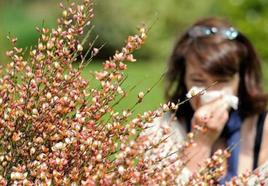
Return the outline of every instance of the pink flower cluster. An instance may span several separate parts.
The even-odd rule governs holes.
[[[170,131],[164,129],[159,140],[150,141],[148,135],[140,135],[156,117],[160,117],[166,112],[178,109],[178,105],[171,103],[164,104],[158,109],[133,116],[133,106],[120,112],[116,111],[114,107],[126,96],[126,92],[121,86],[126,78],[124,72],[127,68],[126,61],[134,62],[133,52],[138,49],[144,44],[146,37],[146,28],[140,28],[137,35],[129,36],[124,47],[103,63],[103,69],[95,72],[94,76],[100,85],[98,89],[90,87],[90,82],[81,76],[83,65],[76,69],[72,64],[80,59],[84,62],[86,56],[82,56],[84,48],[83,42],[79,40],[86,30],[90,30],[93,13],[93,3],[89,0],[82,0],[75,3],[70,3],[66,6],[61,4],[62,14],[55,29],[37,28],[40,35],[37,45],[28,51],[16,47],[16,38],[9,38],[13,48],[6,53],[11,61],[0,75],[0,185],[9,185],[116,185],[174,185],[187,161],[183,158],[185,149],[193,145],[195,134],[190,133],[187,139],[176,152],[171,152],[165,155],[157,154],[151,159],[145,154],[149,154],[168,139]],[[221,164],[226,157],[226,153],[218,152],[207,162],[208,166],[199,173],[192,176],[188,185],[194,185],[200,181],[210,183],[221,176]],[[137,104],[140,104],[147,93],[139,92]],[[93,48],[91,52],[92,56],[98,53],[99,49]]]

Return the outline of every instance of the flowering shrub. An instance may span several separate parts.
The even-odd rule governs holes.
[[[7,54],[11,61],[1,73],[0,85],[0,185],[159,185],[172,185],[177,184],[194,185],[198,184],[213,185],[222,174],[222,164],[229,155],[228,151],[218,151],[212,158],[206,162],[206,167],[202,168],[190,177],[188,183],[178,180],[187,160],[184,156],[185,149],[192,145],[195,134],[191,132],[185,142],[181,143],[176,151],[164,155],[153,152],[168,139],[170,131],[163,129],[159,140],[150,141],[148,135],[140,135],[146,130],[156,117],[162,116],[164,112],[178,109],[178,105],[171,103],[164,104],[158,109],[133,116],[132,112],[136,105],[142,103],[143,98],[148,92],[139,94],[135,105],[120,112],[116,112],[114,108],[126,95],[126,91],[120,88],[126,78],[124,72],[127,68],[126,61],[134,62],[133,52],[141,47],[146,38],[146,28],[139,28],[139,34],[128,37],[124,47],[103,63],[103,69],[93,74],[101,86],[97,89],[92,88],[90,82],[81,77],[81,73],[88,61],[98,53],[99,49],[93,48],[83,56],[83,43],[79,39],[84,33],[86,27],[91,27],[91,20],[94,14],[91,0],[84,0],[79,3],[71,3],[67,6],[60,4],[62,11],[62,17],[58,19],[58,25],[56,29],[36,28],[40,35],[37,45],[28,51],[16,47],[16,38],[9,37],[13,47]],[[72,64],[80,59],[80,67],[75,68]],[[244,181],[250,174],[248,174],[243,177]]]

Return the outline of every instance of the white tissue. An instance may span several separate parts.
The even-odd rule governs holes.
[[[223,96],[223,98],[227,103],[230,107],[236,110],[238,109],[238,102],[239,100],[237,96],[232,95],[232,92],[230,88],[228,87],[221,90],[204,91],[204,88],[202,87],[197,87],[193,86],[187,94],[186,96],[189,98],[190,98],[200,92],[202,92],[202,94],[200,96],[201,100],[201,104],[205,104],[221,96]]]

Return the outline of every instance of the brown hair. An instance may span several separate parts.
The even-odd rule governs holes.
[[[265,111],[267,103],[267,95],[263,92],[260,60],[255,51],[251,43],[240,31],[235,39],[229,39],[224,37],[220,34],[214,34],[202,37],[197,37],[195,38],[190,36],[189,31],[195,26],[214,27],[218,29],[224,29],[233,27],[225,20],[220,18],[212,17],[198,21],[185,33],[182,36],[175,45],[170,58],[166,75],[166,86],[165,93],[167,100],[177,103],[179,99],[184,101],[187,91],[184,79],[185,75],[186,62],[193,57],[200,63],[200,68],[211,75],[222,76],[231,76],[238,72],[240,77],[238,94],[239,100],[239,112],[241,116],[245,117]],[[178,117],[188,119],[192,117],[193,111],[189,102],[188,102],[180,107],[178,111]]]

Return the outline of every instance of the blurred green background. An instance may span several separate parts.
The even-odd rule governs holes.
[[[268,79],[268,47],[266,47],[268,39],[268,1],[266,0],[203,0],[128,0],[95,0],[95,18],[94,22],[95,28],[92,38],[99,36],[96,46],[105,45],[96,61],[90,64],[84,72],[85,77],[89,76],[88,70],[100,69],[101,65],[100,61],[113,54],[114,51],[121,48],[127,36],[136,32],[137,26],[144,24],[152,26],[146,45],[141,50],[136,53],[137,63],[131,63],[128,67],[128,79],[125,85],[126,89],[136,85],[136,87],[123,102],[120,107],[124,108],[135,103],[136,97],[139,91],[145,91],[149,88],[157,81],[165,70],[166,62],[175,40],[189,26],[198,19],[209,16],[222,16],[228,19],[240,30],[251,39],[263,61],[263,71],[266,83]],[[58,4],[60,0],[0,0],[0,64],[6,63],[5,52],[9,46],[6,37],[9,33],[18,37],[18,45],[22,47],[35,45],[38,35],[35,31],[35,27],[44,24],[49,27],[55,26],[57,16],[61,13]],[[163,101],[163,81],[155,87],[145,99],[144,103],[136,109],[142,111],[155,108]],[[265,85],[266,89],[268,89],[268,85]]]

